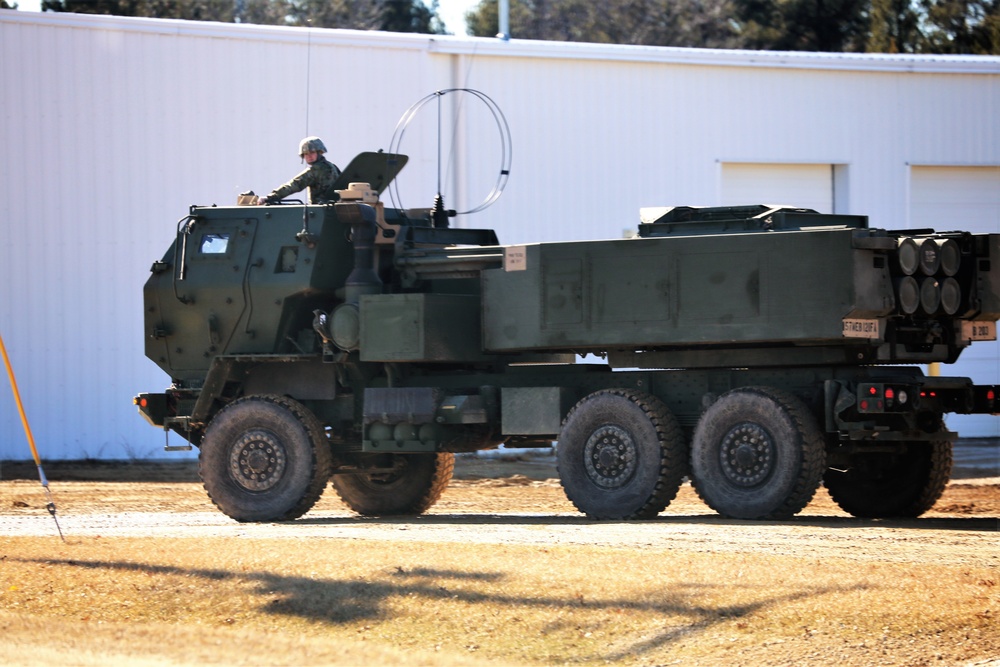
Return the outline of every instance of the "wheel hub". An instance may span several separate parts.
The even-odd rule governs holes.
[[[243,488],[253,491],[266,491],[276,485],[282,476],[287,462],[285,449],[272,433],[260,429],[247,432],[238,440],[234,444],[230,451],[229,464],[231,478]]]
[[[625,485],[632,477],[637,467],[637,455],[636,444],[628,431],[613,425],[605,425],[595,430],[587,441],[584,450],[584,459],[588,475],[595,484],[603,488],[618,488]]]
[[[769,477],[773,469],[775,454],[775,446],[770,434],[758,424],[746,422],[736,426],[727,433],[722,442],[720,452],[720,458],[723,472],[728,480],[739,486],[750,487],[760,484]]]

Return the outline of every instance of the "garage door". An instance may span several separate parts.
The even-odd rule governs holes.
[[[940,230],[958,229],[981,232],[1000,233],[1000,167],[923,167],[913,166],[911,170],[910,193],[910,223],[914,228],[929,227]]]
[[[721,199],[723,205],[766,204],[787,205],[814,209],[822,213],[834,213],[834,170],[832,165],[814,164],[723,163],[722,168]]]
[[[910,176],[910,225],[916,228],[930,227],[939,230],[961,230],[1000,233],[1000,167],[930,167],[912,166]],[[940,374],[969,377],[980,384],[1000,384],[1000,343],[974,343],[954,365],[941,367]],[[967,437],[1000,437],[1000,417],[984,415],[954,415],[948,418],[948,427]]]

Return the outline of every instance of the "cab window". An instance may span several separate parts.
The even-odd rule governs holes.
[[[221,234],[210,233],[202,235],[200,246],[200,253],[207,255],[219,255],[224,254],[228,251],[229,238],[229,234]]]

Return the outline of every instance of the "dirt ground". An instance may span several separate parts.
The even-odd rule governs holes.
[[[59,511],[67,513],[126,512],[172,512],[215,511],[200,485],[196,462],[137,462],[90,461],[45,463],[43,467]],[[553,457],[525,455],[489,458],[461,454],[456,459],[454,478],[449,488],[429,514],[467,513],[471,515],[497,513],[578,514],[561,491]],[[1000,520],[1000,477],[978,474],[976,469],[959,468],[938,504],[920,520],[971,519]],[[34,464],[21,462],[0,464],[0,489],[10,492],[0,496],[0,514],[31,514],[44,505],[37,469]],[[662,516],[712,516],[713,512],[696,495],[687,483]],[[824,516],[832,519],[851,517],[837,507],[822,487],[800,516]],[[307,516],[328,511],[347,511],[330,490]],[[987,475],[995,471],[985,467]]]
[[[196,463],[135,463],[45,464],[62,531],[72,538],[224,538],[286,540],[291,544],[310,538],[389,541],[413,546],[464,543],[622,549],[624,553],[681,552],[707,558],[786,558],[808,565],[831,560],[855,562],[859,568],[885,567],[955,572],[963,568],[989,574],[980,581],[1000,582],[1000,476],[954,479],[934,508],[918,520],[883,521],[855,519],[838,508],[822,488],[804,511],[788,522],[729,521],[714,514],[686,483],[666,510],[654,520],[634,522],[592,522],[578,514],[562,493],[551,457],[488,459],[462,456],[457,461],[455,478],[440,500],[425,516],[378,520],[355,517],[329,489],[314,509],[297,521],[278,524],[237,524],[214,509],[197,478]],[[6,538],[55,535],[34,465],[4,464],[0,469],[0,546]],[[949,660],[946,653],[931,655],[932,638],[905,650],[883,656],[877,664],[910,665],[1000,666],[1000,628],[977,636],[986,643],[963,654],[976,659]],[[849,652],[834,660],[844,648],[844,640],[831,635],[828,646],[817,636],[808,638],[815,657],[830,651],[830,658],[809,660],[811,664],[836,664],[842,667],[868,667],[866,654]],[[995,586],[985,590],[979,618],[993,618],[1000,613],[1000,597]],[[695,664],[762,664],[759,656],[746,662],[700,662]],[[779,660],[772,664],[796,664]]]
[[[367,519],[356,517],[329,488],[313,509],[298,521],[275,524],[237,524],[216,510],[198,480],[196,463],[131,463],[50,464],[46,472],[62,529],[73,535],[195,537],[233,534],[267,538],[312,536],[446,542],[455,540],[517,544],[558,543],[610,546],[682,547],[710,553],[729,553],[756,550],[805,558],[829,556],[870,561],[983,565],[1000,568],[1000,477],[952,480],[936,506],[917,520],[858,520],[840,509],[822,487],[808,506],[791,521],[765,522],[727,520],[717,515],[701,501],[688,482],[683,485],[674,501],[655,520],[634,522],[591,522],[577,512],[562,493],[552,457],[483,458],[459,456],[454,479],[437,504],[421,517]],[[0,535],[51,535],[54,528],[34,466],[6,467],[0,485]]]

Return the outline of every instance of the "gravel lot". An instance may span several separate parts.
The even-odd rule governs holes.
[[[837,507],[822,488],[807,508],[790,522],[731,521],[715,515],[685,483],[675,501],[655,520],[626,522],[593,522],[578,514],[562,494],[551,457],[503,460],[460,456],[455,479],[438,504],[422,517],[367,519],[352,514],[329,489],[314,509],[297,521],[283,523],[239,524],[214,509],[197,480],[194,464],[90,465],[58,464],[47,471],[61,527],[66,535],[185,537],[231,536],[249,538],[312,537],[410,541],[545,544],[553,543],[632,547],[677,547],[698,551],[723,553],[756,551],[804,557],[823,556],[894,562],[963,563],[1000,566],[997,538],[1000,530],[1000,477],[953,480],[936,507],[919,519],[894,521],[854,519]],[[0,511],[0,535],[50,535],[56,530],[38,483],[22,473],[21,479],[0,482],[6,501]],[[141,481],[105,481],[108,477]],[[6,476],[17,476],[8,464]]]
[[[725,563],[773,562],[775,556],[800,577],[829,562],[852,575],[892,570],[902,583],[917,576],[949,582],[956,572],[974,572],[975,613],[965,634],[950,635],[948,652],[940,652],[933,636],[871,637],[871,646],[831,633],[810,632],[794,639],[770,638],[742,654],[746,664],[783,666],[805,664],[869,667],[873,665],[946,665],[950,667],[1000,667],[1000,635],[980,620],[1000,613],[996,582],[1000,580],[1000,476],[984,477],[981,466],[963,464],[935,508],[919,519],[900,521],[860,520],[841,512],[822,488],[803,512],[787,522],[729,521],[714,514],[685,483],[675,501],[656,519],[636,522],[593,522],[578,514],[563,495],[551,458],[499,459],[460,457],[455,478],[437,505],[421,517],[374,520],[356,517],[329,489],[314,509],[293,523],[239,524],[215,510],[198,481],[194,464],[46,464],[46,470],[66,544],[60,543],[33,465],[3,465],[0,469],[0,570],[16,567],[19,555],[3,561],[14,548],[27,549],[35,536],[71,565],[101,544],[136,544],[134,538],[168,538],[161,544],[213,544],[241,553],[243,544],[300,552],[304,545],[354,549],[365,544],[403,543],[415,558],[449,544],[513,545],[510,549],[562,547],[560,553],[591,553],[608,547],[626,561],[649,553],[681,554],[687,568],[704,567],[710,572]],[[364,656],[364,664],[399,664],[384,651],[400,650],[395,644],[359,642],[339,635],[331,640],[300,638],[279,650],[268,641],[249,650],[250,635],[232,635],[224,629],[204,629],[197,638],[182,636],[188,626],[128,625],[128,632],[149,632],[161,637],[140,651],[119,638],[124,626],[97,627],[77,620],[6,614],[0,609],[0,628],[9,642],[0,648],[0,662],[13,665],[56,664],[97,665],[115,663],[170,665],[205,664],[200,653],[193,658],[184,651],[225,647],[224,655],[244,655],[244,664],[310,664],[335,649],[349,653],[322,664],[360,664],[351,657]],[[925,615],[949,609],[951,596],[939,590],[935,600],[920,600]],[[676,642],[717,642],[720,631],[695,630],[677,637]],[[416,662],[450,667],[455,664],[487,664],[448,656],[430,657],[422,654]],[[846,609],[824,611],[812,621],[833,627]],[[714,660],[728,654],[723,652],[690,665],[736,664]],[[350,585],[359,586],[380,573],[376,569]],[[984,449],[987,472],[994,450]],[[134,603],[126,586],[122,605]],[[58,641],[51,634],[51,624],[58,623]],[[909,593],[917,603],[919,587]],[[886,605],[899,602],[889,595]]]

